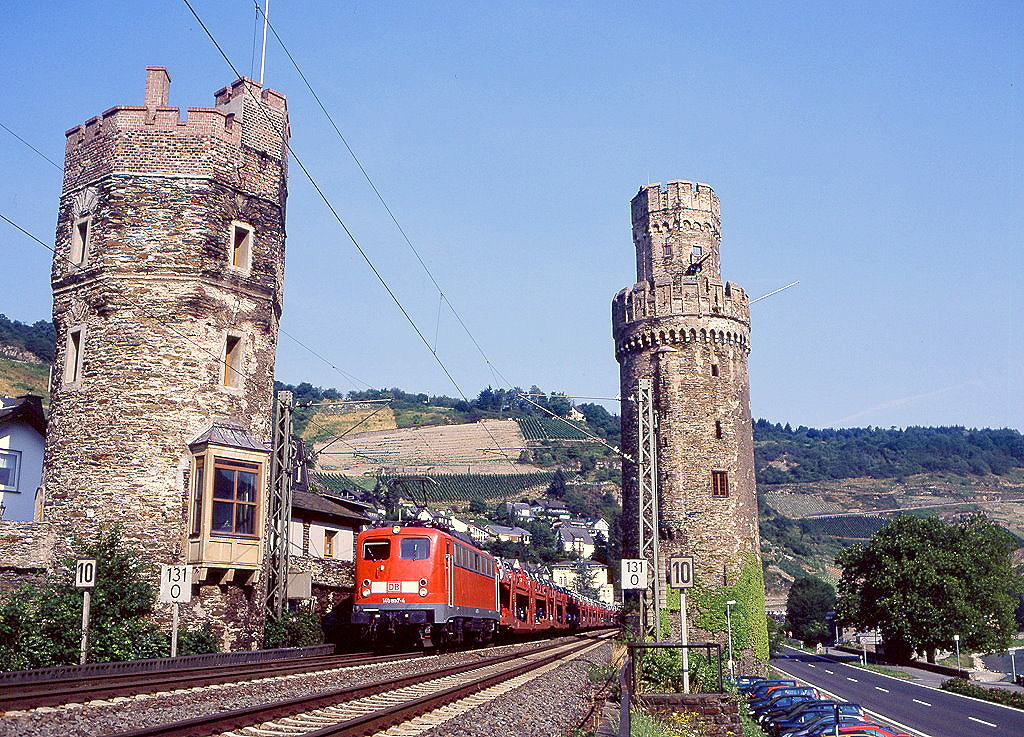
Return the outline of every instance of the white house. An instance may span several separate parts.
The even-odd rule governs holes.
[[[529,531],[519,527],[511,527],[499,525],[489,525],[484,529],[500,541],[516,542],[520,542],[524,544],[529,544],[531,539],[531,534]]]
[[[552,565],[551,572],[554,582],[558,585],[571,590],[579,591],[585,582],[581,580],[581,574],[585,570],[589,583],[597,592],[596,598],[600,601],[610,604],[614,604],[614,587],[609,581],[608,567],[604,564],[590,559],[579,561],[561,561]]]
[[[0,519],[20,521],[32,521],[35,517],[36,493],[41,483],[46,424],[40,397],[33,395],[22,395],[14,398],[0,397]]]

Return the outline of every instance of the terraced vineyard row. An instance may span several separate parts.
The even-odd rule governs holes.
[[[516,419],[524,438],[528,441],[553,440],[589,440],[588,436],[581,430],[582,424],[573,423],[549,417],[527,417]]]
[[[539,492],[546,488],[553,478],[553,472],[536,472],[521,474],[432,474],[428,477],[433,482],[422,485],[416,482],[410,482],[410,491],[415,489],[417,493],[423,493],[428,501],[451,502],[468,501],[475,498],[492,499],[500,499],[518,496],[529,490]],[[400,481],[411,477],[400,475],[387,475],[379,477],[384,481]]]

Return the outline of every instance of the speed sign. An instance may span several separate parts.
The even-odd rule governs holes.
[[[669,583],[672,588],[689,588],[694,585],[693,574],[693,556],[670,557],[669,564]]]
[[[647,561],[644,559],[621,559],[621,565],[620,588],[624,590],[629,589],[646,589],[648,584],[647,569]]]
[[[94,588],[96,584],[96,560],[92,559],[82,559],[76,561],[75,572],[75,584],[76,588]]]

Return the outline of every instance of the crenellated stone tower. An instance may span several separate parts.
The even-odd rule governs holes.
[[[620,387],[622,403],[622,449],[635,457],[638,448],[637,381],[650,378],[657,423],[656,436],[659,500],[660,580],[666,581],[665,561],[674,555],[694,555],[698,589],[708,592],[707,613],[690,604],[689,621],[708,625],[703,634],[697,626],[690,640],[706,635],[724,642],[726,600],[738,600],[732,610],[734,641],[747,655],[766,637],[747,366],[750,326],[749,297],[737,284],[722,281],[720,263],[720,205],[711,187],[682,180],[642,187],[632,201],[633,239],[636,251],[637,284],[618,293],[613,300],[612,317],[616,357],[620,365]],[[625,549],[635,556],[637,548],[638,483],[636,463],[623,461],[623,484]],[[738,637],[737,622],[749,628],[749,636]],[[669,618],[678,633],[678,615]],[[721,628],[707,624],[721,620]],[[662,583],[662,601],[668,598]]]
[[[64,541],[119,523],[151,562],[195,565],[194,601],[182,609],[185,621],[210,619],[229,648],[258,645],[263,623],[262,564],[276,342],[283,298],[288,117],[285,97],[244,78],[215,93],[215,107],[180,109],[168,106],[169,75],[164,67],[148,67],[143,106],[117,106],[68,131],[52,273],[53,315],[57,333],[51,414],[44,464],[42,520],[54,524]]]

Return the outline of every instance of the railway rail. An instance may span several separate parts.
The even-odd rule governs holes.
[[[384,655],[361,653],[342,655],[291,658],[261,663],[194,666],[156,672],[77,675],[23,683],[0,684],[0,712],[86,702],[93,700],[191,688],[271,677],[335,669],[421,657],[422,653],[409,652]]]
[[[553,664],[560,660],[603,644],[611,635],[607,633],[574,636],[570,641],[544,645],[522,652],[486,657],[472,663],[448,666],[422,673],[354,687],[329,690],[302,697],[119,733],[113,737],[205,737],[224,734],[243,735],[247,734],[302,735],[309,737],[353,737],[357,735],[371,735],[446,706],[466,697]],[[259,730],[247,731],[259,724]]]

